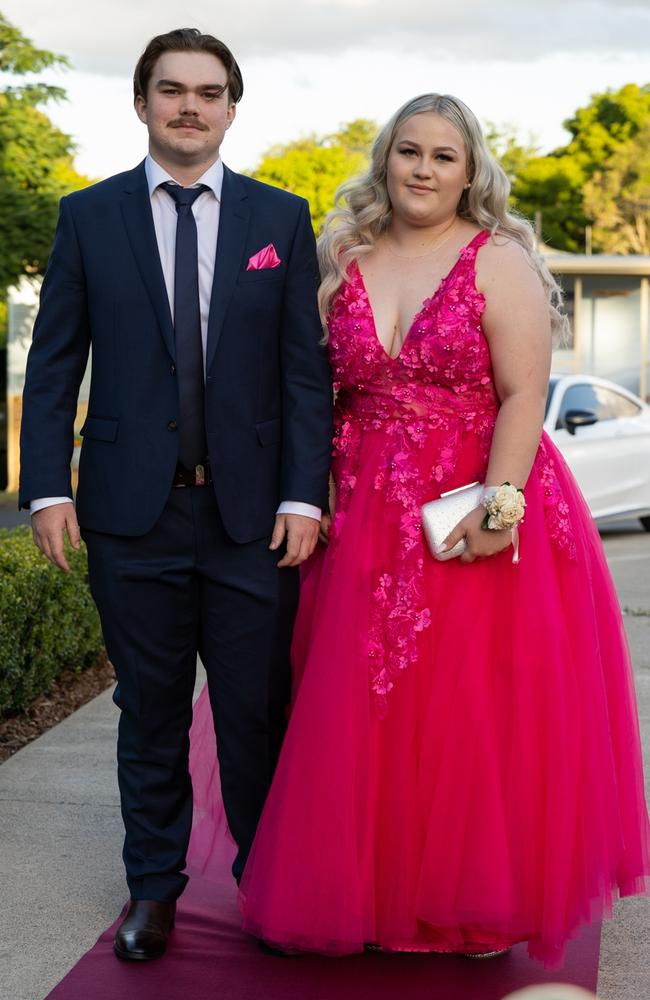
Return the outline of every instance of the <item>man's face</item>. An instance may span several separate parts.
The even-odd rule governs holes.
[[[137,97],[135,101],[136,112],[148,129],[150,151],[153,157],[165,164],[184,166],[214,162],[218,156],[220,146],[227,128],[235,117],[236,105],[231,101],[227,87],[227,72],[221,61],[210,53],[198,52],[168,52],[160,56],[154,67],[148,87],[147,98]]]

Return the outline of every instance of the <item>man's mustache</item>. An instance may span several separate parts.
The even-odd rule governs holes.
[[[206,126],[197,120],[192,118],[180,118],[170,122],[168,127],[192,127],[203,131],[208,130]]]

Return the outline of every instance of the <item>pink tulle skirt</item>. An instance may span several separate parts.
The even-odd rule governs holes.
[[[392,572],[404,533],[399,514],[372,485],[381,436],[368,433],[352,498],[334,544],[318,552],[305,568],[294,642],[296,685],[287,738],[239,893],[245,930],[277,945],[337,955],[359,951],[369,944],[396,951],[485,951],[528,940],[530,954],[551,966],[561,964],[565,944],[581,925],[609,913],[615,896],[643,892],[650,869],[649,837],[633,679],[620,612],[598,534],[566,465],[546,438],[526,488],[527,512],[520,534],[521,563],[513,566],[511,550],[470,565],[435,561],[426,551],[418,585],[431,620],[413,624],[418,653],[394,680],[381,711],[371,691],[372,658],[367,637],[377,609],[377,579]],[[193,837],[194,857],[207,854],[220,812],[214,773],[210,779],[213,744],[206,737],[194,742],[192,765],[198,809],[203,818]],[[455,487],[476,477],[476,455],[457,467]],[[196,713],[194,737],[207,724],[209,707],[205,693]]]

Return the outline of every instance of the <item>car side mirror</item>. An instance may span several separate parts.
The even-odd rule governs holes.
[[[567,411],[564,417],[566,428],[570,434],[575,435],[577,428],[592,425],[598,422],[598,416],[594,411],[588,410],[581,410],[576,409]]]

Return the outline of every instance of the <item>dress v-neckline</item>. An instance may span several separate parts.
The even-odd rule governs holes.
[[[353,262],[366,298],[369,316],[371,320],[374,339],[385,358],[393,362],[399,361],[414,327],[427,308],[431,305],[447,282],[453,275],[460,262],[465,251],[471,248],[478,239],[485,234],[486,230],[480,230],[467,244],[459,249],[457,259],[449,270],[441,279],[434,292],[423,300],[422,304],[414,316],[408,328],[398,353],[393,356],[386,349],[379,336],[375,320],[375,315],[363,274],[357,260]]]

